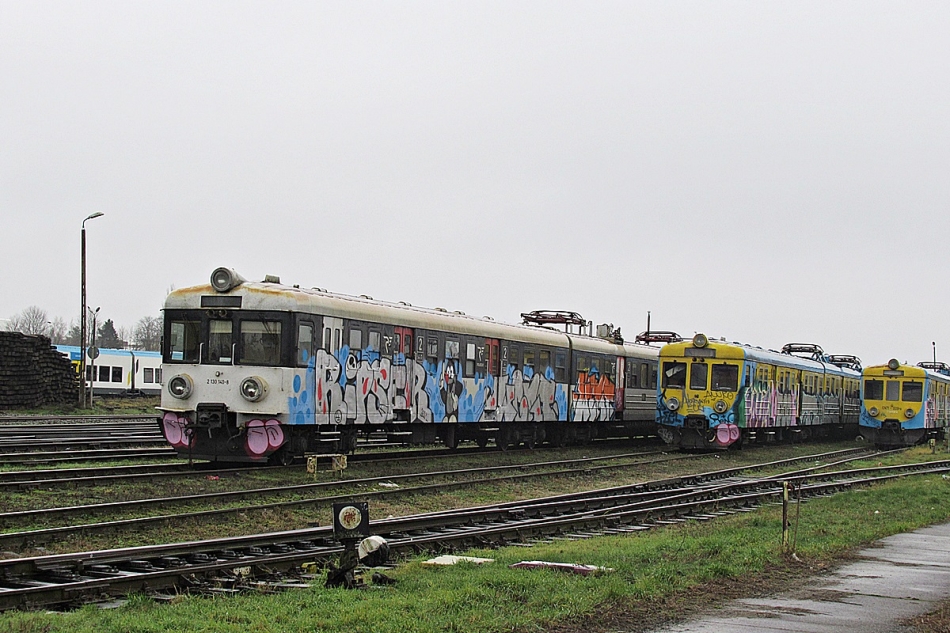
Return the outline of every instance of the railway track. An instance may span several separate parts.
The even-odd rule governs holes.
[[[136,457],[147,449],[162,449],[160,455],[174,455],[163,436],[154,416],[110,416],[76,417],[67,419],[46,417],[8,417],[0,419],[0,465],[8,464],[52,463],[65,461]],[[150,452],[153,457],[159,452]],[[131,448],[139,452],[128,452]]]
[[[0,533],[0,549],[13,550],[25,547],[32,547],[73,536],[138,529],[185,520],[220,520],[232,515],[269,510],[288,510],[306,507],[324,507],[334,502],[353,497],[352,489],[363,490],[358,494],[368,499],[430,493],[475,486],[498,481],[511,481],[560,476],[641,466],[659,461],[674,461],[705,457],[701,455],[668,454],[655,452],[571,459],[558,461],[426,472],[233,491],[28,510],[0,513],[0,526],[9,530],[18,525],[91,518],[108,514],[126,516],[130,513],[161,510],[177,506],[200,504],[216,507],[210,510],[200,510],[77,524],[71,523],[54,527]],[[242,505],[225,505],[248,499],[274,498],[283,495],[308,495],[303,498]],[[341,489],[345,492],[327,496],[327,492]],[[380,484],[393,487],[379,489]]]
[[[950,472],[950,461],[818,473],[816,469],[833,467],[830,463],[763,477],[739,477],[741,472],[772,469],[817,457],[809,456],[601,490],[380,520],[372,524],[373,532],[384,536],[396,552],[443,551],[478,545],[537,542],[553,538],[579,538],[631,532],[689,520],[706,520],[738,511],[748,511],[780,499],[783,481],[794,483],[803,497],[823,495],[908,475]],[[120,595],[130,591],[205,588],[224,582],[239,586],[247,570],[265,577],[276,572],[297,569],[305,562],[329,560],[341,551],[328,526],[202,541],[16,559],[0,561],[0,610],[80,603],[106,595]]]

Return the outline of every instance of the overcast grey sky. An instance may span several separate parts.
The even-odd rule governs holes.
[[[613,322],[630,338],[644,328],[648,309],[655,329],[697,332],[774,348],[791,341],[820,343],[829,353],[856,353],[869,365],[896,356],[915,363],[937,354],[950,362],[950,265],[947,248],[950,231],[950,3],[944,2],[242,2],[0,2],[0,250],[3,266],[0,318],[34,304],[68,320],[79,318],[80,224],[94,210],[106,215],[87,223],[89,303],[121,327],[158,312],[169,288],[205,283],[214,267],[227,264],[251,280],[275,273],[285,282],[517,321],[520,312],[535,309],[573,309],[596,323]]]

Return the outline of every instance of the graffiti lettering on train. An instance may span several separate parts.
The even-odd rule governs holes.
[[[277,419],[262,420],[254,418],[247,423],[245,442],[246,451],[249,456],[262,456],[279,448],[283,445],[285,438],[283,430]]]
[[[553,371],[546,376],[536,372],[530,372],[530,377],[512,365],[508,365],[508,379],[502,391],[502,398],[497,416],[501,421],[552,421],[564,419],[561,414],[565,409],[565,401],[558,397],[558,391],[564,390],[553,381]]]
[[[596,371],[580,372],[574,390],[575,412],[574,419],[581,421],[602,421],[611,419],[614,412],[615,386],[608,376]]]
[[[172,446],[177,448],[182,447],[187,447],[194,444],[194,430],[188,427],[188,419],[171,412],[166,412],[162,420],[165,437]]]
[[[469,379],[461,379],[459,362],[453,359],[437,362],[418,362],[399,353],[391,360],[371,350],[360,351],[344,348],[336,355],[319,349],[302,375],[295,375],[293,383],[293,394],[288,399],[289,418],[292,424],[377,424],[395,419],[397,411],[407,411],[411,422],[449,422],[482,420],[486,411],[496,409],[495,381],[493,377],[477,375]]]

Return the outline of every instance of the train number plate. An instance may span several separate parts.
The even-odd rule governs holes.
[[[206,380],[208,385],[228,385],[230,381],[226,379],[210,378]]]

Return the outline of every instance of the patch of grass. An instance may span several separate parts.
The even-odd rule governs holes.
[[[56,415],[101,415],[118,414],[122,415],[145,414],[154,414],[157,418],[158,414],[156,408],[160,402],[160,396],[115,397],[111,396],[95,396],[91,405],[87,404],[87,408],[81,408],[75,403],[64,403],[28,409],[4,409],[0,414],[12,416],[35,415],[39,416]]]
[[[776,505],[707,522],[691,522],[642,533],[577,541],[556,541],[529,549],[515,547],[471,553],[497,559],[492,565],[431,568],[414,559],[391,573],[399,582],[393,587],[370,586],[364,591],[328,590],[321,586],[275,595],[247,595],[235,598],[183,597],[172,604],[158,604],[138,597],[119,609],[104,611],[89,607],[68,614],[11,613],[0,616],[0,630],[21,631],[117,632],[198,631],[218,632],[275,631],[341,633],[362,630],[388,632],[590,631],[605,630],[619,618],[627,624],[655,625],[701,595],[709,602],[728,598],[745,589],[752,595],[770,578],[781,579],[824,568],[859,547],[885,536],[950,519],[950,482],[938,476],[916,476],[805,503],[801,509],[797,554],[804,564],[785,558],[780,547],[781,509]],[[507,565],[525,559],[595,564],[613,568],[613,572],[588,578],[546,570],[513,570]]]

